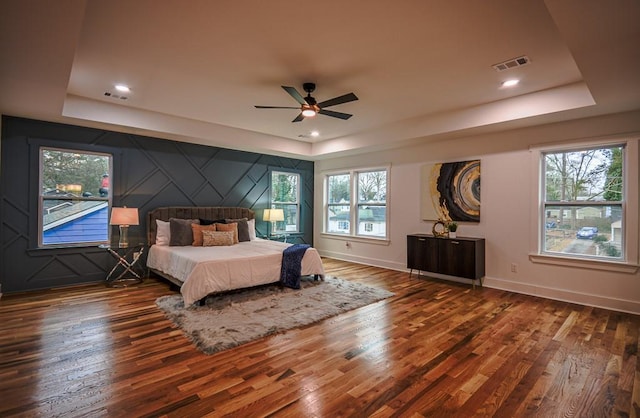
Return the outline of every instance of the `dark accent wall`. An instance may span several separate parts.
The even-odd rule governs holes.
[[[261,220],[262,210],[269,206],[270,172],[274,170],[295,172],[301,174],[301,233],[290,237],[289,242],[313,243],[313,185],[314,163],[308,161],[192,144],[155,138],[7,116],[2,116],[2,127],[0,179],[0,211],[1,273],[0,280],[3,292],[23,291],[101,281],[115,261],[105,250],[94,247],[47,249],[38,248],[38,224],[39,150],[41,146],[77,149],[111,153],[113,157],[113,176],[112,180],[113,206],[138,207],[140,214],[140,225],[130,227],[129,242],[146,242],[146,213],[153,208],[165,206],[240,206],[255,209],[258,234],[267,235],[267,223]],[[112,226],[111,233],[117,241],[117,228]]]

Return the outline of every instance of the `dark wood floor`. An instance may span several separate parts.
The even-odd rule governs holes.
[[[4,295],[0,302],[0,416],[127,416],[160,416],[183,417],[216,416],[340,417],[353,416],[461,417],[482,416],[515,417],[526,416],[553,417],[640,417],[640,364],[638,360],[640,317],[611,311],[436,280],[409,278],[409,274],[325,259],[326,270],[332,275],[385,288],[395,293],[394,297],[309,326],[209,356],[199,353],[156,307],[153,300],[172,291],[165,283],[151,279],[134,288],[116,289],[93,285],[16,295]]]

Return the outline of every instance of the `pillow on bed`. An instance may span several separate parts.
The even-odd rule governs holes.
[[[238,235],[238,224],[236,223],[231,223],[227,224],[221,223],[217,223],[216,226],[217,231],[232,231],[233,233],[233,239],[235,245],[239,242]]]
[[[170,243],[170,224],[169,222],[156,219],[157,230],[156,231],[156,245],[161,246],[168,246]]]
[[[234,231],[220,231],[202,230],[203,240],[203,246],[230,246],[234,244]]]
[[[247,221],[248,225],[248,229],[250,240],[251,241],[255,240],[257,239],[255,227],[255,219],[252,219]]]
[[[207,230],[212,231],[216,231],[216,227],[215,224],[209,225],[202,225],[193,223],[191,226],[193,235],[193,239],[192,246],[203,246],[203,235],[202,231]]]
[[[239,242],[243,242],[250,241],[250,236],[248,222],[248,218],[243,218],[239,219],[225,219],[225,224],[237,223],[238,233],[238,238]]]
[[[220,219],[214,220],[204,219],[200,218],[200,224],[203,225],[209,225],[217,223],[225,223],[225,221],[224,219]]]
[[[190,224],[199,224],[199,219],[185,219],[169,218],[170,228],[170,246],[191,246],[193,241],[193,232]]]

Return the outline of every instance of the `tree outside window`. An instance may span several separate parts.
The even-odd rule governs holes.
[[[331,175],[327,176],[327,220],[325,228],[325,232],[343,234],[348,234],[351,216],[350,197],[350,174],[346,173]]]
[[[357,223],[358,227],[357,234],[362,235],[381,237],[386,237],[387,233],[386,210],[387,174],[387,170],[375,170],[377,171],[361,172],[357,173],[358,183],[358,194]]]
[[[109,242],[109,225],[108,220],[111,189],[110,184],[111,163],[112,159],[110,155],[93,153],[82,151],[41,148],[40,153],[40,206],[41,214],[39,246],[74,246]]]
[[[623,146],[608,147],[543,153],[544,173],[544,193],[542,217],[542,251],[585,257],[601,257],[619,259],[623,258],[624,204],[624,172],[623,165],[624,150]]]

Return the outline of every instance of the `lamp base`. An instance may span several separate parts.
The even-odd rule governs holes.
[[[120,229],[119,246],[121,248],[127,248],[129,244],[128,241],[128,231],[129,225],[120,225],[119,228]]]

